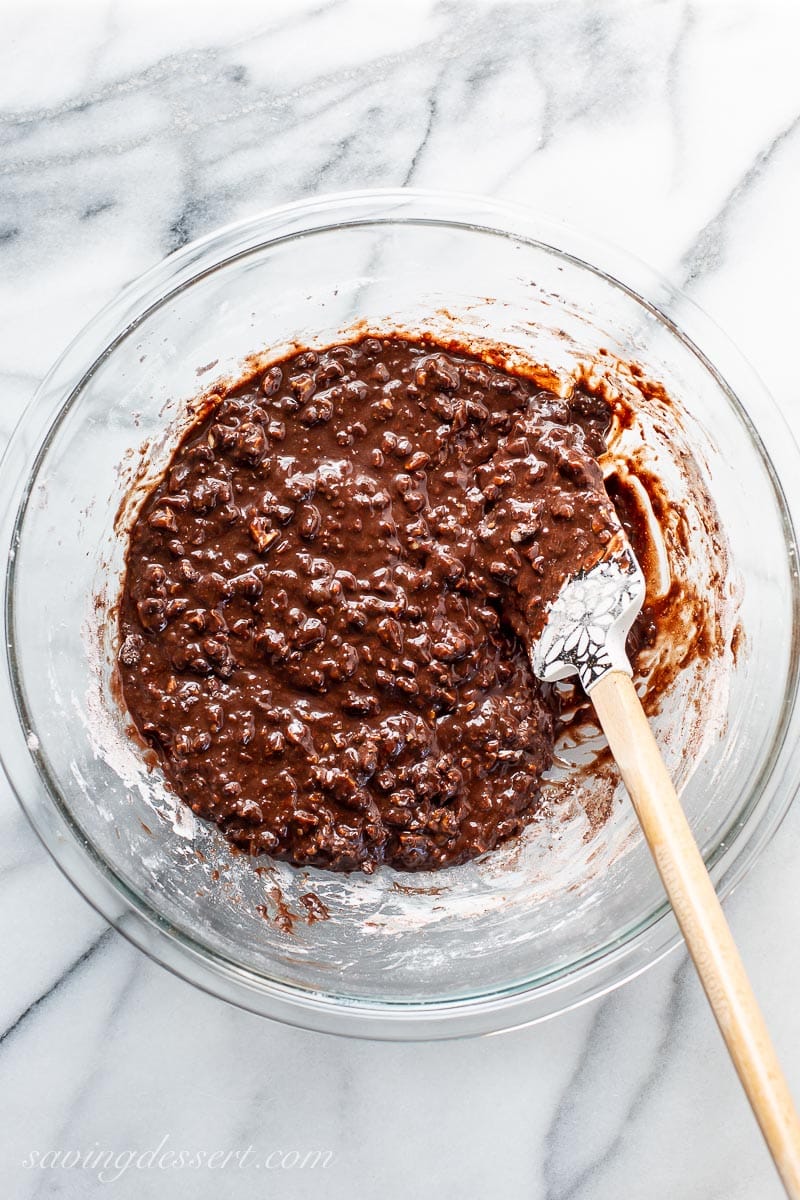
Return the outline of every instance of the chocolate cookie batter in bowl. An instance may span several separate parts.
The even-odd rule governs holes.
[[[720,889],[730,890],[777,826],[798,784],[796,509],[797,452],[761,385],[711,322],[637,263],[520,210],[487,201],[404,191],[332,197],[275,211],[183,249],[126,290],[73,344],[46,381],[13,441],[2,475],[8,555],[4,762],[24,808],[64,871],[114,924],[157,959],[208,990],[261,1013],[313,1028],[380,1037],[438,1037],[497,1030],[551,1015],[621,983],[668,952],[678,936],[618,778],[576,694],[538,686],[507,603],[522,572],[538,571],[544,600],[559,562],[571,563],[604,533],[602,478],[644,561],[649,599],[634,642],[639,683],[694,830]]]

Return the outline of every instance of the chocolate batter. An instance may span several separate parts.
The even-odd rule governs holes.
[[[540,776],[551,764],[558,699],[532,675],[522,636],[540,627],[544,608],[567,574],[597,557],[616,521],[597,463],[610,415],[606,401],[578,390],[568,402],[520,377],[428,342],[371,338],[295,355],[233,389],[183,437],[163,478],[147,498],[132,529],[120,613],[120,671],[125,700],[139,731],[156,752],[170,785],[195,813],[216,822],[236,846],[306,865],[371,871],[383,861],[403,870],[440,868],[473,858],[519,832],[540,804]]]

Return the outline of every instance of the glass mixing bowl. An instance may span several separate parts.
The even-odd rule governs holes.
[[[679,937],[633,815],[619,788],[610,819],[594,833],[578,797],[484,860],[427,877],[381,870],[373,877],[336,875],[236,856],[216,829],[194,819],[144,766],[113,692],[114,611],[125,545],[114,524],[122,500],[162,468],[196,391],[217,376],[233,375],[253,352],[333,339],[343,327],[407,328],[495,341],[521,356],[569,373],[579,359],[633,360],[668,388],[683,432],[667,431],[666,449],[693,455],[698,477],[714,498],[727,549],[725,636],[739,644],[720,659],[713,688],[703,691],[703,664],[693,664],[665,698],[657,723],[692,825],[720,892],[730,891],[774,832],[798,785],[798,582],[795,530],[800,472],[797,449],[768,396],[736,350],[695,306],[634,260],[518,208],[481,199],[408,191],[379,191],[320,198],[269,212],[187,246],[134,282],[77,337],[38,390],[7,451],[0,476],[2,538],[9,564],[5,594],[6,634],[0,679],[0,742],[7,775],[34,827],[64,872],[109,921],[153,958],[207,990],[256,1012],[313,1029],[384,1038],[431,1038],[493,1031],[543,1019],[618,985],[662,957]],[[314,921],[300,898],[313,891],[330,915]],[[693,741],[683,737],[692,713]]]

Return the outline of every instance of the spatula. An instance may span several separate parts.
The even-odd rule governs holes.
[[[547,612],[545,628],[529,651],[534,672],[544,682],[555,682],[576,674],[594,706],[651,851],[669,899],[731,1057],[789,1197],[800,1200],[800,1123],[782,1070],[719,901],[635,689],[625,647],[626,637],[645,599],[645,579],[621,526],[609,549],[597,563],[567,579]]]

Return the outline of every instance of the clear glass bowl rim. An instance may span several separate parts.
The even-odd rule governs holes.
[[[800,598],[795,520],[800,518],[800,454],[786,423],[760,379],[732,343],[699,307],[631,254],[522,206],[466,194],[405,188],[336,193],[285,205],[221,228],[181,248],[125,287],[70,343],[36,391],[16,427],[0,465],[0,537],[9,563],[4,590],[5,633],[0,670],[0,762],[22,809],[57,865],[90,904],[132,943],[174,973],[210,993],[246,1009],[300,1027],[358,1037],[425,1040],[496,1032],[547,1019],[618,987],[658,962],[682,941],[667,903],[619,943],[554,979],[463,999],[419,1003],[358,1001],[289,986],[247,970],[177,931],[123,883],[87,843],[58,801],[57,790],[26,740],[20,685],[10,618],[13,556],[25,502],[53,428],[86,379],[145,315],[207,272],[260,246],[312,232],[366,224],[435,224],[502,235],[543,248],[596,273],[643,305],[699,358],[739,412],[769,472],[783,512],[788,558],[794,563],[791,704],[785,716],[778,752],[737,836],[709,856],[709,867],[719,894],[724,897],[739,883],[784,819],[800,782],[800,705],[797,700],[800,653]],[[680,327],[669,313],[680,308]]]

